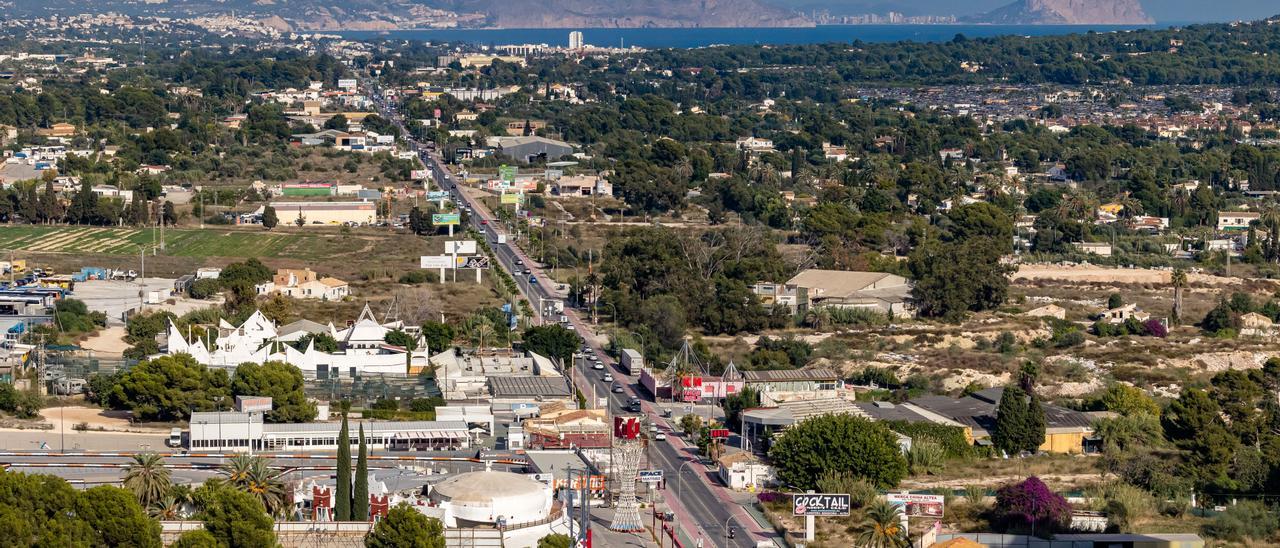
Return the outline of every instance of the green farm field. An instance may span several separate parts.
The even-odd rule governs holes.
[[[320,258],[350,251],[359,243],[330,235],[210,228],[206,229],[169,229],[165,231],[165,248],[160,254],[178,257],[272,257],[306,259]],[[145,229],[48,226],[17,226],[13,227],[0,227],[0,249],[23,252],[123,255],[138,254],[139,246],[149,248],[158,244],[160,232]]]

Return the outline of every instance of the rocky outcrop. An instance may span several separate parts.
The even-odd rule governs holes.
[[[1019,0],[1013,3],[984,14],[968,18],[965,22],[996,24],[1023,25],[1054,24],[1081,25],[1136,25],[1151,24],[1155,21],[1148,16],[1138,0]]]

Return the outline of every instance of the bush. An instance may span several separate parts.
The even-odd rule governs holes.
[[[424,412],[433,411],[436,407],[445,405],[444,399],[440,397],[432,397],[428,398],[418,398],[411,401],[409,407],[412,412]]]
[[[896,373],[890,368],[886,367],[872,367],[865,368],[849,379],[850,383],[861,386],[869,386],[873,385],[883,388],[895,388],[901,385]]]
[[[908,453],[908,460],[911,473],[917,475],[934,473],[940,469],[946,455],[941,445],[929,438],[913,438],[911,447]]]
[[[1105,508],[1110,523],[1122,531],[1130,531],[1136,522],[1149,517],[1155,512],[1155,501],[1149,493],[1139,487],[1122,483],[1118,483],[1107,487],[1105,494]]]
[[[1050,535],[1056,531],[1065,529],[1069,523],[1071,508],[1065,498],[1050,489],[1039,478],[1032,476],[1020,483],[1010,484],[1000,488],[996,494],[996,516],[1008,532],[1034,532],[1041,535]]]
[[[37,395],[27,392],[17,390],[12,384],[0,383],[0,411],[8,412],[19,418],[26,419],[36,418],[43,402]]]
[[[435,283],[439,282],[437,273],[424,270],[414,270],[403,273],[398,279],[399,283],[404,284],[413,285],[425,283]]]
[[[188,291],[189,295],[194,299],[208,299],[214,296],[220,291],[222,287],[218,280],[205,278],[197,280],[192,283]]]
[[[1203,527],[1203,532],[1208,536],[1234,542],[1242,542],[1246,539],[1265,540],[1275,533],[1280,526],[1275,514],[1269,511],[1262,502],[1248,500],[1232,506]]]
[[[915,440],[920,439],[928,440],[939,445],[943,451],[945,458],[970,458],[973,454],[973,446],[966,440],[964,428],[932,423],[897,421],[887,421],[887,425],[892,430]]]
[[[878,498],[879,494],[875,486],[869,482],[848,472],[826,471],[817,479],[817,487],[820,492],[829,493],[842,493],[851,495],[851,503],[854,508],[861,508],[870,505]]]

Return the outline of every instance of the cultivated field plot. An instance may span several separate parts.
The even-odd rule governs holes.
[[[331,238],[313,235],[218,229],[170,229],[165,232],[165,255],[195,257],[274,257],[308,255],[338,251],[331,244]],[[66,253],[137,254],[140,246],[149,247],[158,243],[160,233],[147,229],[21,226],[0,228],[0,249],[33,252]]]

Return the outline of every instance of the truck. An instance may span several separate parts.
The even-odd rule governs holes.
[[[628,375],[632,375],[643,368],[644,364],[644,359],[641,353],[634,349],[624,348],[621,352],[619,364],[622,370]]]

